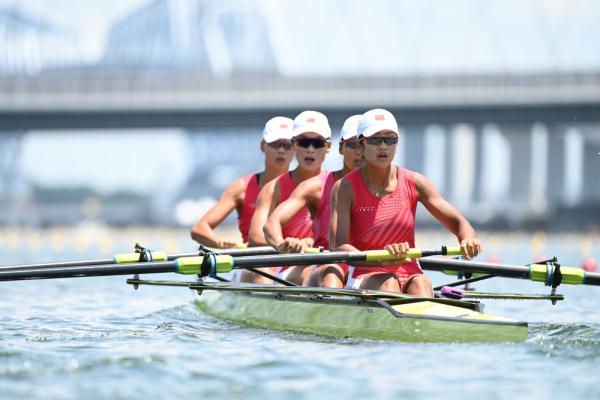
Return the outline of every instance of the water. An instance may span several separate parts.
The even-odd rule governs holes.
[[[489,312],[530,321],[530,335],[525,343],[469,344],[409,344],[392,342],[333,338],[260,329],[228,323],[202,314],[194,305],[195,294],[187,289],[142,287],[137,291],[125,283],[125,277],[108,277],[0,283],[0,399],[106,399],[221,398],[244,399],[399,398],[414,399],[451,398],[514,399],[549,398],[600,398],[597,369],[600,358],[600,315],[597,311],[599,287],[560,287],[567,300],[555,306],[545,302],[514,302],[488,301],[485,308]],[[518,291],[542,293],[547,291],[541,284],[500,278],[476,284],[481,291]],[[448,281],[449,277],[430,272],[435,284]],[[25,258],[25,254],[13,254],[10,263]],[[82,256],[73,254],[60,259],[76,258]]]

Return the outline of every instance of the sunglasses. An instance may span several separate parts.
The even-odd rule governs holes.
[[[388,146],[394,145],[398,143],[398,137],[372,136],[374,137],[369,137],[365,138],[365,142],[368,144],[373,145],[380,145],[385,142]]]
[[[351,141],[345,141],[343,142],[345,147],[352,149],[354,149],[358,148],[359,144],[359,142],[355,140]]]
[[[312,145],[315,149],[322,148],[326,146],[328,142],[326,139],[320,138],[309,138],[302,137],[298,138],[294,138],[293,140],[294,144],[296,144],[301,147],[306,148],[310,147]]]
[[[267,143],[268,146],[274,149],[278,149],[282,147],[285,150],[291,150],[292,146],[291,142],[287,141],[278,140],[273,142]]]

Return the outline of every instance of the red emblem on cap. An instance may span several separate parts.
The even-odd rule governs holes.
[[[311,117],[312,118],[307,118],[307,122],[311,123],[315,123],[316,122],[315,118]]]
[[[375,115],[375,120],[376,120],[380,121],[385,120],[385,116],[381,114],[377,114],[379,115]]]
[[[280,128],[286,128],[289,126],[286,124],[280,124]]]

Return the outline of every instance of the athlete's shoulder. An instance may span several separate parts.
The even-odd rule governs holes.
[[[416,184],[414,185],[420,185],[430,183],[430,181],[423,174],[419,172],[406,169],[403,170],[405,176],[410,179]]]
[[[334,185],[332,191],[337,194],[342,198],[348,198],[349,196],[353,196],[353,185],[351,179],[347,179],[350,173],[343,178],[337,181]]]
[[[264,184],[264,185],[260,192],[262,196],[262,194],[271,194],[273,193],[275,189],[279,187],[279,183],[278,179],[274,179]]]
[[[322,179],[320,176],[316,176],[305,180],[299,183],[295,192],[308,195],[308,194],[320,192],[322,184]]]

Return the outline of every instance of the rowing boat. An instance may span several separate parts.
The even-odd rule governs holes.
[[[199,308],[207,314],[225,320],[259,327],[343,338],[347,337],[412,342],[473,342],[524,341],[529,333],[527,323],[481,312],[481,303],[444,299],[424,299],[403,295],[385,298],[385,294],[368,291],[349,290],[350,293],[328,293],[336,290],[320,290],[314,294],[278,293],[253,291],[249,286],[243,291],[205,290],[197,301]]]
[[[600,285],[600,274],[586,272],[578,268],[562,267],[555,258],[527,266],[502,265],[431,257],[438,255],[459,254],[461,249],[443,249],[431,251],[412,249],[404,256],[420,259],[421,268],[439,271],[460,271],[466,277],[443,287],[435,288],[436,298],[421,298],[404,294],[380,291],[299,287],[284,281],[288,286],[243,284],[228,282],[220,274],[242,268],[254,270],[258,266],[281,265],[306,265],[332,263],[378,262],[400,259],[386,250],[374,250],[359,252],[331,252],[292,254],[269,254],[269,249],[262,249],[259,256],[236,250],[215,252],[207,251],[174,259],[174,256],[151,254],[138,248],[138,256],[129,255],[108,260],[85,261],[0,267],[0,281],[119,275],[135,275],[126,281],[137,289],[140,285],[183,287],[197,291],[200,295],[196,303],[205,313],[228,321],[260,327],[336,337],[347,337],[414,342],[477,342],[524,341],[528,334],[528,323],[483,312],[483,305],[474,299],[486,298],[509,299],[549,300],[554,304],[564,297],[555,291],[561,283],[572,284]],[[477,293],[465,293],[455,288],[459,285],[490,278],[496,276],[524,279],[543,282],[552,288],[549,295]],[[174,273],[197,276],[196,281],[159,281],[140,279],[139,274]],[[205,281],[209,277],[220,282]]]

